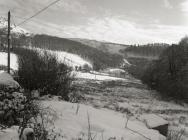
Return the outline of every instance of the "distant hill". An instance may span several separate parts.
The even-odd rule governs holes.
[[[69,39],[56,37],[45,35],[36,35],[31,38],[31,44],[33,47],[50,49],[51,50],[65,51],[71,53],[76,54],[89,61],[93,64],[94,69],[97,70],[109,67],[119,67],[123,60],[123,58],[121,55],[115,54],[110,54],[112,53],[102,51],[90,46],[82,44],[82,43],[75,41]]]
[[[87,61],[91,62],[91,63],[93,66],[94,70],[105,69],[103,68],[114,67],[120,67],[123,61],[123,56],[122,56],[118,54],[112,54],[108,52],[105,52],[90,46],[82,44],[82,43],[65,38],[61,38],[53,36],[47,35],[36,35],[32,34],[31,36],[27,36],[23,34],[17,38],[13,37],[12,40],[12,44],[13,48],[16,47],[23,47],[21,46],[27,47],[31,47],[47,49],[55,51],[61,51],[68,52],[70,53],[79,55],[79,56]]]
[[[92,46],[90,47],[97,48],[97,49],[102,51],[104,52],[108,52],[112,54],[118,54],[122,55],[122,52],[121,54],[120,50],[125,49],[128,47],[129,47],[129,45],[119,44],[109,42],[105,42],[93,40],[86,39],[76,38],[71,38],[70,40],[76,41],[81,43],[85,45]]]
[[[127,57],[132,58],[143,58],[154,59],[158,59],[161,54],[165,49],[169,47],[169,44],[161,43],[152,43],[154,44],[138,45],[131,45],[131,46],[121,50],[119,51],[122,53]]]

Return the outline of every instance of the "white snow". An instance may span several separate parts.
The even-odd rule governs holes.
[[[142,115],[140,118],[142,121],[146,123],[149,128],[154,128],[159,126],[168,124],[168,121],[164,120],[163,118],[158,116],[154,114],[145,114],[147,115]]]
[[[122,139],[127,140],[143,140],[147,139],[144,137],[146,137],[153,140],[161,140],[166,139],[156,131],[151,129],[148,129],[145,125],[145,124],[139,121],[135,120],[129,120],[128,125],[129,129],[125,128],[125,124],[126,120],[125,115],[122,114],[117,112],[112,111],[105,109],[96,109],[90,106],[85,105],[81,104],[75,104],[67,102],[61,101],[56,101],[52,100],[54,101],[43,101],[43,106],[48,106],[53,109],[57,112],[59,117],[55,122],[55,126],[56,130],[62,130],[65,139],[69,140],[81,138],[82,139],[87,139],[88,131],[88,116],[89,118],[91,127],[91,131],[92,137],[96,135],[95,139],[100,140],[106,140],[114,137],[118,140]],[[78,113],[76,114],[77,109]],[[136,133],[134,131],[139,132],[137,133]],[[143,135],[137,134],[139,133]]]
[[[4,28],[8,26],[7,23],[7,19],[2,17],[0,17],[0,28]]]
[[[19,34],[23,34],[28,35],[29,33],[30,32],[22,28],[12,24],[11,27],[11,32]],[[7,28],[8,27],[8,23],[6,18],[0,17],[0,28]]]
[[[116,68],[111,68],[104,70],[105,72],[112,73],[126,73],[126,71],[122,69]]]
[[[86,64],[91,68],[92,68],[92,64],[89,62],[85,60],[79,56],[75,54],[70,53],[62,51],[54,51],[48,50],[48,52],[54,53],[57,57],[60,62],[67,64],[67,65],[75,68],[75,66],[84,66]]]
[[[123,59],[124,65],[131,66],[131,65],[128,61],[127,59]]]
[[[58,140],[70,140],[77,139],[88,140],[88,132],[93,137],[97,140],[108,140],[112,139],[121,140],[146,140],[147,138],[153,140],[165,140],[164,136],[160,135],[158,131],[152,129],[148,129],[145,124],[139,121],[135,120],[129,120],[127,127],[125,129],[126,116],[121,113],[105,109],[98,109],[82,104],[71,103],[63,101],[53,100],[49,100],[41,102],[44,107],[49,107],[57,112],[58,118],[54,120],[53,119],[55,128],[53,132],[61,132],[61,135],[63,135],[63,139],[60,136]],[[19,129],[16,127],[5,129],[4,132],[0,131],[0,140],[18,140],[18,135],[17,130]],[[88,128],[90,124],[90,132]],[[89,118],[89,123],[87,122]],[[51,127],[49,125],[48,129]]]
[[[103,75],[102,73],[102,75],[90,73],[86,73],[74,71],[73,74],[75,74],[75,77],[78,78],[84,79],[97,80],[101,81],[104,80],[126,80],[122,78],[112,77],[107,75]]]
[[[39,53],[43,54],[45,50],[46,51],[49,53],[56,55],[56,56],[60,62],[64,63],[73,68],[75,68],[75,66],[79,66],[77,67],[81,66],[81,67],[85,65],[86,64],[91,68],[93,67],[91,63],[88,61],[87,61],[81,57],[75,54],[70,53],[63,51],[55,51],[46,49],[34,48],[30,47],[29,49],[37,50]]]
[[[1,130],[0,133],[0,140],[19,140],[18,127],[19,126],[13,126],[13,127],[5,129],[6,130]]]
[[[16,26],[12,26],[12,28],[11,32],[23,34],[28,35],[29,33],[30,32],[25,29],[21,28],[17,26],[16,28]]]
[[[90,73],[98,75],[102,75],[109,76],[109,74],[107,73],[102,72],[104,71],[99,72],[95,71],[90,71]]]
[[[12,53],[10,53],[10,68],[14,70],[17,70],[18,68],[17,58],[16,54]],[[8,57],[6,52],[0,52],[0,65],[8,66],[7,65],[7,57]]]

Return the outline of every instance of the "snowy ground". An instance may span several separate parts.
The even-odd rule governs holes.
[[[12,53],[10,55],[10,65],[11,69],[16,70],[18,69],[17,58],[16,54]],[[8,66],[7,65],[7,57],[8,57],[6,52],[0,52],[0,65]]]
[[[54,121],[57,131],[59,131],[64,135],[64,139],[71,140],[80,138],[86,140],[88,133],[88,116],[89,116],[91,125],[91,129],[92,135],[96,137],[95,140],[108,140],[110,137],[110,140],[120,139],[123,140],[144,140],[148,138],[152,140],[163,140],[164,138],[156,131],[148,129],[146,126],[139,118],[142,115],[149,114],[153,113],[161,117],[169,122],[170,126],[169,130],[185,130],[184,135],[184,140],[188,139],[188,105],[181,103],[178,104],[172,101],[168,101],[161,98],[157,92],[150,90],[138,80],[128,75],[125,79],[114,77],[112,77],[107,74],[95,72],[90,73],[74,72],[76,79],[74,86],[77,91],[82,94],[86,98],[79,104],[75,104],[62,101],[54,100],[45,100],[41,102],[45,106],[49,106],[53,109],[58,113],[58,118]],[[9,140],[13,137],[16,137],[11,140],[18,140],[16,134],[16,129],[11,128],[4,131],[6,132],[0,131],[0,140]],[[6,65],[6,60],[7,54],[1,51],[0,56],[0,64]],[[60,61],[64,61],[65,56],[71,58],[71,54],[65,53],[57,52]],[[128,124],[128,128],[125,128],[126,117],[126,113],[130,111],[133,115]],[[11,58],[13,59],[12,61],[11,68],[17,69],[16,60],[17,60],[16,55],[12,54]],[[81,59],[77,61],[75,56],[73,56],[75,63],[79,63],[81,65],[86,64],[84,63],[90,64],[89,62]]]
[[[82,79],[98,80],[100,81],[107,80],[124,80],[126,79],[114,77],[102,74],[98,73],[92,73],[78,72],[79,71],[75,72],[77,71],[73,72],[73,73],[75,76],[75,78]]]
[[[88,117],[91,127],[92,138],[94,135],[96,140],[107,140],[114,137],[118,140],[122,139],[127,140],[143,140],[147,139],[144,137],[147,137],[153,140],[160,140],[164,139],[164,137],[160,135],[157,131],[151,130],[146,127],[144,123],[140,122],[141,121],[133,120],[129,121],[128,126],[129,129],[125,128],[125,124],[126,120],[125,114],[123,114],[105,109],[97,109],[90,106],[85,105],[81,104],[75,104],[66,102],[54,101],[45,101],[42,103],[46,106],[49,106],[59,113],[58,114],[59,118],[55,121],[55,125],[56,129],[62,129],[63,134],[65,138],[70,140],[72,139],[76,139],[80,138],[83,139],[87,139],[88,133]],[[144,135],[144,136],[137,134],[140,133]],[[137,131],[138,133],[133,132],[133,131]],[[76,113],[77,111],[78,109],[78,113]]]
[[[131,79],[131,76],[129,79],[118,81],[105,81],[83,80],[79,80],[75,83],[77,90],[84,94],[85,99],[84,104],[90,105],[96,108],[104,108],[116,111],[121,113],[126,114],[126,112],[131,111],[134,115],[133,119],[134,118],[138,119],[140,115],[151,114],[156,114],[156,115],[161,117],[169,122],[169,131],[174,130],[178,131],[181,130],[185,130],[184,134],[183,135],[188,138],[188,105],[186,104],[178,104],[172,101],[170,101],[162,99],[156,91],[149,90],[147,87],[140,82],[135,79]]]
[[[97,80],[81,78],[82,79],[76,79],[75,84],[75,88],[86,98],[78,104],[76,103],[70,103],[62,101],[56,99],[52,99],[44,98],[41,103],[46,107],[48,106],[52,109],[56,111],[58,117],[54,120],[55,130],[56,132],[60,132],[64,140],[74,140],[79,138],[84,140],[88,139],[88,127],[90,123],[91,128],[90,132],[92,136],[96,136],[94,140],[121,140],[144,140],[148,139],[155,140],[163,140],[164,137],[154,130],[147,128],[146,124],[140,119],[141,115],[151,114],[155,114],[163,118],[169,122],[170,126],[169,130],[178,130],[185,129],[184,138],[180,140],[186,140],[188,135],[188,116],[188,105],[184,104],[182,105],[167,101],[161,99],[155,91],[148,90],[148,88],[136,79],[130,77],[124,80]],[[0,140],[17,140],[17,130],[14,128],[10,128],[0,132]],[[127,114],[130,110],[133,114],[128,122],[127,128],[125,127],[125,123],[127,119]],[[180,118],[185,117],[184,122],[180,122]],[[89,123],[87,122],[89,117]]]
[[[126,117],[125,114],[120,113],[106,109],[97,109],[93,107],[87,105],[81,104],[75,104],[67,102],[55,100],[42,101],[43,106],[49,107],[57,112],[58,117],[54,120],[55,132],[61,132],[64,140],[77,140],[75,139],[88,140],[88,132],[93,137],[95,137],[95,140],[107,140],[111,139],[122,140],[143,140],[147,139],[156,140],[165,140],[165,137],[159,134],[159,132],[151,129],[148,129],[144,123],[137,120],[130,120],[128,123],[127,128],[125,128]],[[10,128],[4,131],[5,132],[0,132],[0,140],[18,140],[17,130],[15,126],[14,128]],[[90,131],[88,131],[90,125]]]

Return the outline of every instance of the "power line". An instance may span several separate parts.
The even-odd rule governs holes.
[[[53,2],[48,5],[36,13],[30,17],[28,18],[16,25],[16,27],[22,25],[23,24],[34,17],[38,15],[47,9],[51,6],[60,1],[61,0],[57,0]]]

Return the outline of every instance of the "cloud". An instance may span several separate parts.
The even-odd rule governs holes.
[[[180,4],[180,7],[182,12],[184,16],[184,21],[186,24],[187,26],[188,24],[188,0],[186,0]]]
[[[186,12],[187,14],[188,10],[188,1],[186,0],[180,4],[181,6],[181,8],[182,12]]]
[[[93,0],[62,0],[28,22],[21,26],[34,33],[43,33],[57,36],[61,37],[80,38],[85,38],[92,39],[109,41],[113,42],[129,44],[140,43],[159,42],[174,43],[180,40],[180,38],[186,35],[187,27],[183,26],[184,22],[188,21],[188,0],[187,0],[180,4],[179,0],[175,5],[175,1],[165,0],[158,1],[154,0],[148,4],[148,0],[140,0],[139,2],[135,0],[118,0],[117,2],[113,0],[103,0],[103,2],[100,0],[91,1]],[[7,11],[7,9],[15,9],[12,13],[13,15],[17,15],[24,18],[28,17],[32,15],[51,2],[51,0],[18,0],[14,1],[10,0],[0,0],[0,11]],[[24,19],[16,19],[15,17],[15,22],[18,23]],[[170,9],[178,9],[175,11]],[[162,1],[163,5],[160,5]],[[184,14],[182,17],[182,13]]]
[[[43,22],[38,20],[37,22],[36,20],[31,23],[29,23],[29,29],[35,31],[35,33],[44,33],[46,34],[55,35],[60,37],[77,38],[83,38],[94,39],[103,41],[107,41],[128,44],[142,44],[154,42],[171,43],[177,43],[180,39],[186,35],[186,31],[188,30],[188,27],[180,26],[171,26],[154,24],[149,28],[142,28],[142,26],[138,26],[137,24],[133,22],[127,21],[118,17],[108,17],[104,18],[90,18],[88,23],[84,25],[73,26],[65,25],[67,26]],[[37,28],[37,32],[36,32],[36,28]]]
[[[172,9],[173,7],[170,2],[169,0],[164,0],[164,6],[165,8]]]
[[[57,10],[60,11],[70,12],[74,13],[78,13],[85,14],[87,12],[86,7],[87,6],[85,6],[78,1],[74,1],[74,2],[70,0],[64,0],[59,2],[51,8],[53,8],[53,9],[57,11]]]

